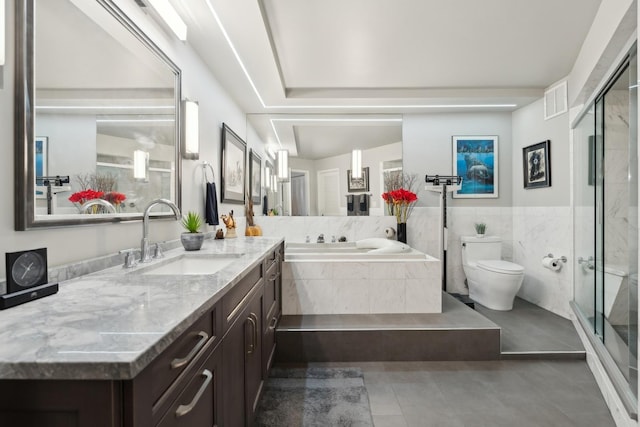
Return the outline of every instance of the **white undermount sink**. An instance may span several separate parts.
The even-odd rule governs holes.
[[[227,266],[245,254],[239,253],[230,253],[228,254],[186,254],[152,265],[146,267],[138,268],[137,273],[145,275],[203,275],[214,274]]]

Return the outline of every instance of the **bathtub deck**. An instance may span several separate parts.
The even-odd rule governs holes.
[[[447,294],[442,294],[443,312],[438,314],[362,314],[340,315],[284,315],[276,331],[276,361],[285,363],[296,362],[369,361],[469,360],[500,360],[500,327],[493,322]]]

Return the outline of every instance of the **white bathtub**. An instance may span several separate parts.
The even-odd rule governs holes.
[[[285,247],[285,261],[298,262],[332,261],[339,262],[368,262],[372,261],[381,262],[390,262],[401,261],[410,262],[414,261],[437,260],[434,258],[412,248],[409,252],[393,253],[378,253],[369,248],[365,249],[357,248],[355,242],[347,242],[345,243],[287,243]]]
[[[403,253],[371,253],[371,249],[358,249],[354,243],[286,243],[282,288],[283,314],[363,314],[386,313],[442,313],[441,277],[441,267],[438,259],[413,249]]]

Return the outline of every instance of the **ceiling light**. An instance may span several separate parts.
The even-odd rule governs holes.
[[[168,0],[144,0],[152,6],[162,20],[180,40],[185,42],[187,39],[187,26],[173,7]]]
[[[358,149],[352,150],[351,165],[351,177],[354,179],[358,179],[362,178],[362,151]]]

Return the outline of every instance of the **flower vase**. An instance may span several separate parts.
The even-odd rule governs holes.
[[[401,242],[406,244],[407,243],[406,224],[407,223],[397,223],[397,240]]]

